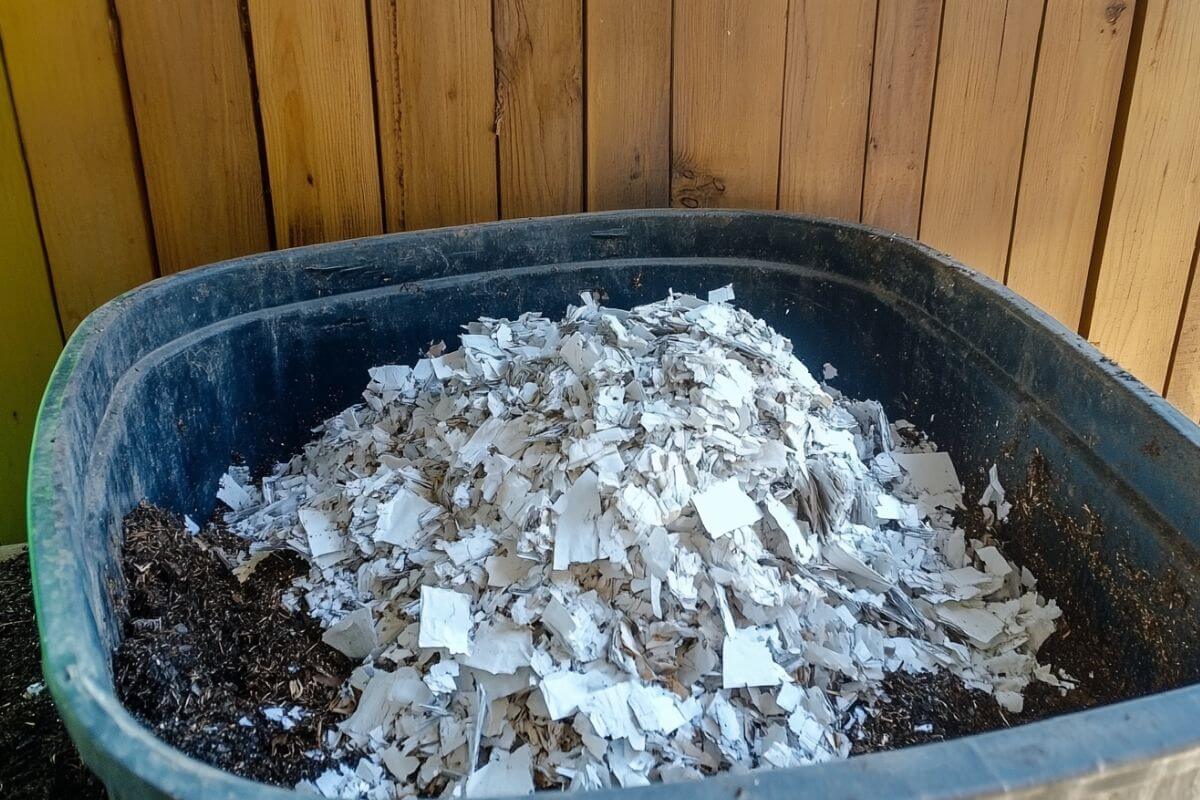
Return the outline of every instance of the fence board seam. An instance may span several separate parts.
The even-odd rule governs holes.
[[[866,110],[866,125],[864,129],[864,135],[858,218],[857,219],[860,223],[864,221],[864,214],[865,192],[871,137],[871,116],[875,85],[875,75],[879,38],[879,24],[880,2],[876,0],[871,56],[871,67],[869,73],[869,80]],[[785,76],[786,74],[786,52],[785,54]]]
[[[16,128],[15,133],[23,170],[31,201],[31,207],[37,231],[38,241],[43,257],[43,265],[50,293],[51,302],[58,330],[60,344],[65,344],[67,336],[57,298],[57,293],[41,222],[40,211],[36,202],[33,179],[29,166],[29,161],[17,114],[15,97],[13,93],[2,41],[0,39],[0,71],[5,77],[3,89],[7,94]]]
[[[1111,219],[1117,181],[1124,152],[1124,146],[1133,91],[1140,58],[1147,6],[1146,0],[1138,0],[1134,5],[1122,83],[1119,93],[1097,223],[1077,333],[1089,341],[1101,266]]]
[[[260,178],[263,194],[264,207],[266,215],[266,227],[270,251],[279,249],[279,240],[276,226],[274,206],[269,177],[264,127],[263,123],[256,63],[254,56],[248,0],[238,0],[238,10],[243,46],[245,50],[250,85],[252,114],[255,130],[259,163]]]
[[[151,266],[155,277],[162,276],[156,231],[149,204],[149,190],[142,155],[141,144],[134,110],[122,37],[121,24],[114,0],[107,0],[108,15],[113,46],[119,74],[123,108],[130,134],[130,139],[133,149],[133,163],[137,180],[141,190],[139,198],[149,241]]]
[[[1008,286],[1013,244],[1015,235],[1024,169],[1035,96],[1038,79],[1038,72],[1045,29],[1048,2],[1044,2],[1042,6],[1041,19],[1035,51],[1026,112],[1025,123],[1016,181],[1016,187],[1012,207],[1011,219],[1003,272],[1001,282]]]
[[[377,176],[380,187],[380,204],[381,230],[388,231],[388,202],[385,184],[387,177],[384,170],[382,147],[383,138],[380,115],[379,81],[377,75],[378,67],[377,60],[378,54],[375,45],[375,23],[370,0],[361,0],[365,17],[369,55],[369,78],[371,86],[371,105],[375,134],[375,156]],[[407,228],[406,221],[402,215],[401,231]]]
[[[1167,398],[1170,393],[1171,383],[1174,373],[1178,351],[1184,332],[1194,284],[1198,259],[1200,259],[1200,226],[1198,226],[1188,277],[1184,287],[1184,303],[1179,315],[1168,361],[1166,374],[1164,380],[1162,395]],[[1195,410],[1189,410],[1189,416],[1196,417]]]
[[[788,0],[784,15],[783,27],[785,31],[781,81],[784,87],[781,91],[782,102],[779,123],[779,129],[775,205],[776,210],[782,210],[782,185],[784,166],[784,136],[786,116],[782,109],[782,104],[786,102],[786,88],[788,61],[791,49],[790,44],[791,37],[787,33],[790,29],[792,14],[792,5],[795,0]]]
[[[938,35],[934,66],[933,85],[925,141],[925,149],[922,172],[921,189],[918,208],[916,230],[913,238],[919,240],[924,217],[925,200],[930,152],[929,146],[932,133],[934,114],[937,102],[941,59],[941,52],[944,40],[945,0],[941,1],[939,8]]]

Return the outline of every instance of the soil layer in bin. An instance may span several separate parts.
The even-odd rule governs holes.
[[[198,759],[244,777],[284,786],[315,776],[330,766],[319,750],[324,731],[344,719],[338,693],[352,666],[343,655],[322,643],[320,625],[306,614],[288,612],[280,602],[280,595],[307,566],[296,553],[275,552],[265,558],[242,584],[230,569],[245,544],[230,534],[211,528],[193,537],[175,516],[143,504],[126,518],[122,564],[127,586],[123,640],[114,657],[114,673],[120,700],[164,740]],[[301,719],[289,728],[264,716],[264,708],[301,709]]]

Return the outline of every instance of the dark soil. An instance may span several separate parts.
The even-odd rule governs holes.
[[[105,797],[103,786],[82,764],[58,715],[48,691],[26,695],[27,688],[42,681],[40,650],[32,600],[28,559],[22,555],[0,562],[0,672],[0,798],[74,798],[88,800]]]
[[[125,705],[167,742],[210,764],[248,778],[286,786],[316,775],[328,767],[322,756],[305,754],[317,749],[324,730],[343,718],[334,708],[351,666],[344,656],[321,642],[321,626],[307,615],[289,613],[279,602],[279,595],[306,566],[297,554],[275,553],[264,560],[243,585],[231,572],[241,541],[212,527],[196,537],[188,534],[178,518],[143,504],[126,518],[123,569],[128,586],[124,639],[115,654],[113,667],[118,694]],[[307,713],[290,731],[264,717],[262,708],[300,706]]]
[[[889,750],[948,739],[1008,727],[1018,721],[1026,721],[1020,716],[1007,716],[993,697],[985,692],[966,688],[959,678],[949,672],[917,673],[898,672],[887,674],[883,686],[886,700],[877,705],[878,714],[869,718],[856,734],[862,735],[853,742],[852,755]]]

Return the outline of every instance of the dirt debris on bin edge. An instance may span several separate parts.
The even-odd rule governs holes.
[[[42,682],[41,657],[31,591],[31,580],[27,556],[23,554],[0,562],[0,733],[0,798],[71,798],[79,800],[95,800],[106,796],[102,784],[82,763],[58,715],[52,699]]]
[[[129,587],[124,639],[113,660],[120,699],[167,742],[206,762],[245,777],[286,786],[317,774],[328,765],[305,754],[318,748],[322,730],[342,720],[349,709],[339,705],[339,688],[352,667],[341,654],[321,643],[319,623],[305,615],[288,613],[279,603],[279,595],[306,566],[296,553],[278,553],[265,560],[241,586],[228,567],[244,544],[234,536],[211,526],[197,537],[187,533],[178,517],[143,503],[126,518],[123,569]],[[877,706],[878,713],[853,733],[853,756],[943,740],[1009,727],[1122,699],[1121,694],[1103,688],[1116,675],[1079,669],[1086,663],[1095,664],[1091,637],[1054,634],[1042,649],[1042,660],[1065,668],[1080,679],[1078,688],[1064,695],[1049,685],[1035,684],[1027,688],[1025,711],[1007,715],[987,692],[969,689],[952,673],[890,673],[883,684],[887,700]],[[287,732],[262,717],[262,707],[299,705],[309,712],[303,721]],[[254,722],[252,728],[237,724],[243,715]]]
[[[352,668],[346,657],[321,642],[321,626],[305,614],[286,611],[278,597],[307,566],[298,554],[278,552],[266,557],[242,585],[230,569],[245,543],[213,526],[193,537],[178,517],[143,503],[126,518],[122,565],[127,585],[123,639],[115,653],[113,669],[118,695],[126,707],[168,743],[205,762],[247,778],[289,787],[303,778],[312,778],[329,766],[319,752],[323,731],[344,718],[338,692]],[[299,706],[306,713],[289,731],[264,716],[263,708]]]

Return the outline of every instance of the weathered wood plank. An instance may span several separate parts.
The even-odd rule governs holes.
[[[248,4],[276,234],[281,247],[374,234],[383,230],[371,81],[370,51],[365,8],[359,3],[316,0],[250,0]]]
[[[237,0],[191,0],[182,4],[119,0],[116,4],[160,268],[164,273],[269,249],[270,239],[248,61]]]
[[[35,211],[3,65],[0,61],[0,261],[3,265],[4,290],[0,292],[0,374],[5,377],[0,383],[0,544],[17,543],[25,538],[25,481],[34,422],[44,386],[63,342],[55,310]]]
[[[672,160],[672,202],[675,206],[776,208],[778,194],[780,138],[786,35],[787,0],[677,0],[675,7]]]
[[[1030,92],[1043,6],[1042,0],[1008,0],[1004,2],[978,2],[974,0],[946,0],[931,128],[920,233],[921,239],[996,279],[1003,280],[1011,231]]]
[[[372,27],[375,61],[382,176],[388,230],[417,229],[492,220],[497,218],[497,158],[494,126],[495,87],[490,0],[443,0],[434,4],[419,0],[372,0]]]
[[[587,209],[594,210],[668,206],[670,201],[670,93],[672,0],[589,0],[586,8],[587,72]]]
[[[918,230],[943,0],[880,0],[875,43],[872,94],[863,192],[862,221],[912,237],[917,236]]]
[[[789,13],[778,207],[858,222],[861,210],[867,127],[872,78],[872,59],[875,35],[876,0],[792,0]]]
[[[500,213],[507,218],[565,213],[583,210],[582,10],[580,0],[495,0],[498,133],[500,140]]]
[[[1047,4],[1026,141],[1007,276],[1007,284],[1073,329],[1078,328],[1094,242],[1133,14],[1127,3],[1108,0],[1077,0]]]
[[[70,3],[42,2],[0,2],[0,28],[19,126],[21,131],[62,324],[69,333],[90,311],[123,291],[155,277],[155,260],[150,226],[118,44],[106,0],[82,0]]]
[[[1200,221],[1200,71],[1200,4],[1148,0],[1119,166],[1101,258],[1088,337],[1113,359],[1156,390],[1162,391],[1181,314]],[[1189,383],[1187,363],[1180,364],[1177,386]]]

